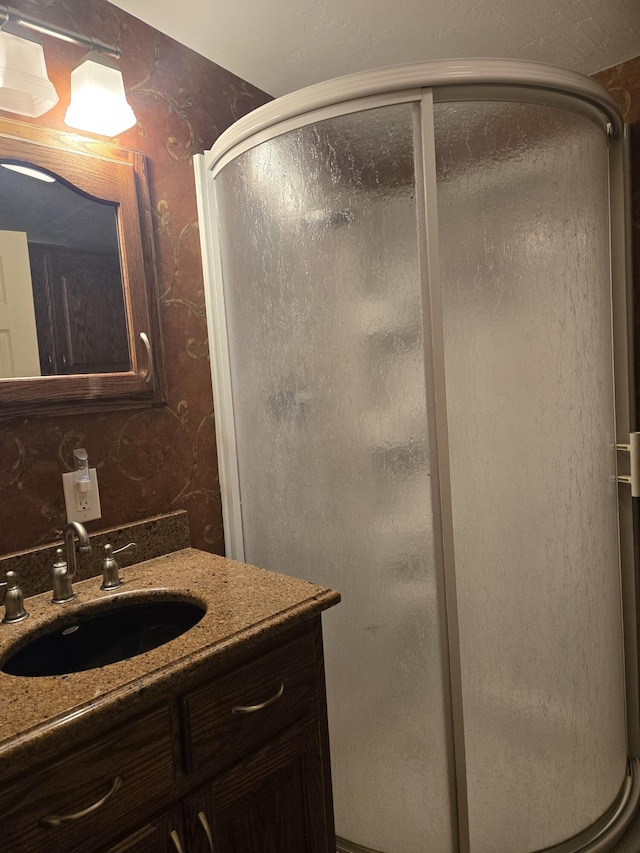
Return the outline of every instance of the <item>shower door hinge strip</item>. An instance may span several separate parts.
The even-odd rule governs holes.
[[[629,453],[629,475],[617,475],[618,482],[629,484],[631,487],[631,493],[632,497],[640,497],[640,432],[631,432],[628,444],[616,444],[616,450]]]

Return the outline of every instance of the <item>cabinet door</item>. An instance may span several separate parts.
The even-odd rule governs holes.
[[[114,846],[110,847],[106,853],[188,853],[184,841],[184,836],[182,816],[179,806],[136,831]]]
[[[316,722],[294,727],[224,775],[213,781],[185,803],[186,832],[191,853],[327,853],[335,848],[335,839],[327,824],[322,759],[318,726]]]

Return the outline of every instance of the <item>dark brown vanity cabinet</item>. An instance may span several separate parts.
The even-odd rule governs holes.
[[[243,662],[216,669],[216,675],[195,677],[173,688],[174,694],[136,719],[106,731],[81,748],[71,745],[66,754],[26,774],[0,793],[0,807],[4,820],[3,835],[12,853],[109,851],[113,853],[324,853],[335,851],[320,616],[267,642],[261,642]]]
[[[206,773],[214,770],[213,778],[184,802],[184,813],[189,850],[206,853],[322,853],[335,848],[332,826],[325,725],[324,687],[318,685],[318,638],[307,632],[217,681],[184,697],[183,711],[189,734],[188,762],[195,772]]]
[[[317,726],[312,723],[303,726],[296,726],[271,742],[264,748],[207,785],[184,802],[184,812],[187,831],[188,849],[194,853],[289,853],[326,853],[330,848],[324,808],[324,792],[318,759],[321,751]]]
[[[52,853],[56,851],[91,851],[100,849],[102,838],[112,837],[119,826],[136,826],[141,812],[148,812],[153,802],[169,802],[176,782],[174,751],[174,728],[170,705],[162,704],[142,716],[106,731],[88,743],[78,747],[71,738],[66,749],[60,751],[57,758],[22,775],[13,782],[2,786],[0,793],[0,813],[3,819],[3,849],[17,853]]]
[[[175,853],[181,849],[186,853],[183,843],[185,835],[182,817],[182,810],[180,806],[176,806],[156,819],[151,821],[127,837],[121,842],[109,848],[109,853]]]

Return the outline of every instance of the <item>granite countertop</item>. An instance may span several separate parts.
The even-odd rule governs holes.
[[[340,602],[340,594],[324,587],[194,549],[187,548],[131,566],[122,571],[123,586],[108,592],[99,590],[101,578],[91,578],[75,584],[76,600],[62,605],[52,604],[50,591],[24,600],[30,617],[21,623],[0,625],[0,661],[4,661],[27,637],[42,633],[53,620],[76,613],[88,604],[108,609],[114,601],[126,597],[143,599],[159,598],[167,593],[206,605],[207,611],[199,623],[169,643],[130,659],[82,672],[50,677],[17,677],[0,672],[0,780],[46,757],[66,743],[89,735],[132,714],[172,691],[177,692],[181,683],[198,674],[247,652],[258,643],[292,627]]]

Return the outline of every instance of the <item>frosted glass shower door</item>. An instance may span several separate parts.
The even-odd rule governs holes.
[[[227,164],[216,177],[223,269],[246,560],[340,589],[344,602],[324,617],[336,833],[356,844],[391,853],[447,853],[456,849],[443,643],[443,595],[434,555],[427,424],[414,151],[417,106],[402,104],[331,119],[266,141]]]
[[[439,230],[456,577],[458,599],[471,853],[510,853],[543,849],[567,839],[593,824],[615,800],[624,781],[626,763],[625,714],[615,456],[608,205],[608,153],[605,133],[587,118],[557,108],[527,104],[474,102],[435,105]]]

